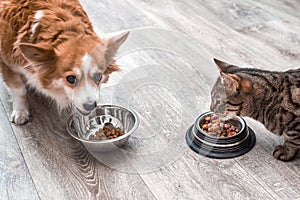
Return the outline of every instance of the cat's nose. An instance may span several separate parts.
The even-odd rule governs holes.
[[[83,107],[86,111],[90,111],[97,107],[97,105],[96,101],[88,101],[84,103],[83,102]]]

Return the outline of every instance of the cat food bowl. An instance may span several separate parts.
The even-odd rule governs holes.
[[[91,154],[95,157],[97,157],[97,154],[101,153],[115,150],[125,144],[131,135],[138,128],[139,124],[139,118],[137,114],[132,110],[120,106],[112,105],[99,105],[94,110],[87,114],[84,114],[77,110],[73,114],[70,118],[68,122],[67,129],[68,133],[74,138],[82,143]]]
[[[225,126],[225,130],[212,127],[210,130],[207,130],[207,125],[209,120],[214,117],[212,112],[207,112],[200,115],[197,119],[194,125],[190,127],[187,131],[186,136],[186,141],[190,148],[197,153],[208,157],[217,158],[231,158],[240,156],[248,152],[252,149],[255,144],[256,139],[253,130],[249,127],[247,125],[244,119],[238,116],[225,121],[223,127]],[[211,126],[211,124],[208,125]]]

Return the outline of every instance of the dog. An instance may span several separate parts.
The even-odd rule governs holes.
[[[100,39],[94,31],[91,23],[85,11],[77,0],[64,1],[60,0],[0,0],[0,69],[3,80],[11,93],[13,104],[13,110],[11,116],[12,122],[19,126],[28,122],[30,116],[26,94],[26,85],[35,89],[46,96],[57,102],[58,108],[62,109],[72,105],[76,106],[81,112],[88,112],[92,110],[97,106],[98,102],[96,91],[101,85],[107,81],[109,76],[112,72],[119,71],[119,68],[114,61],[114,57],[121,44],[125,41],[129,33],[127,32],[105,39]]]

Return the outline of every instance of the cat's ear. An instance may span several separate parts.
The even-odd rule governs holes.
[[[239,88],[239,85],[240,79],[237,75],[221,72],[220,73],[222,78],[224,82],[226,93],[230,95],[235,93]]]
[[[234,69],[238,68],[238,67],[227,63],[223,61],[219,60],[215,58],[214,57],[214,61],[218,68],[220,72],[229,72]]]

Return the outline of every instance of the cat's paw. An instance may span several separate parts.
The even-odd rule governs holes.
[[[23,125],[28,122],[30,118],[30,114],[28,110],[24,109],[16,109],[15,111],[14,109],[11,115],[11,121],[17,125]]]
[[[288,148],[284,146],[280,145],[278,146],[277,146],[273,152],[273,156],[277,159],[283,161],[288,161],[290,160],[296,155],[297,151],[291,148]]]

